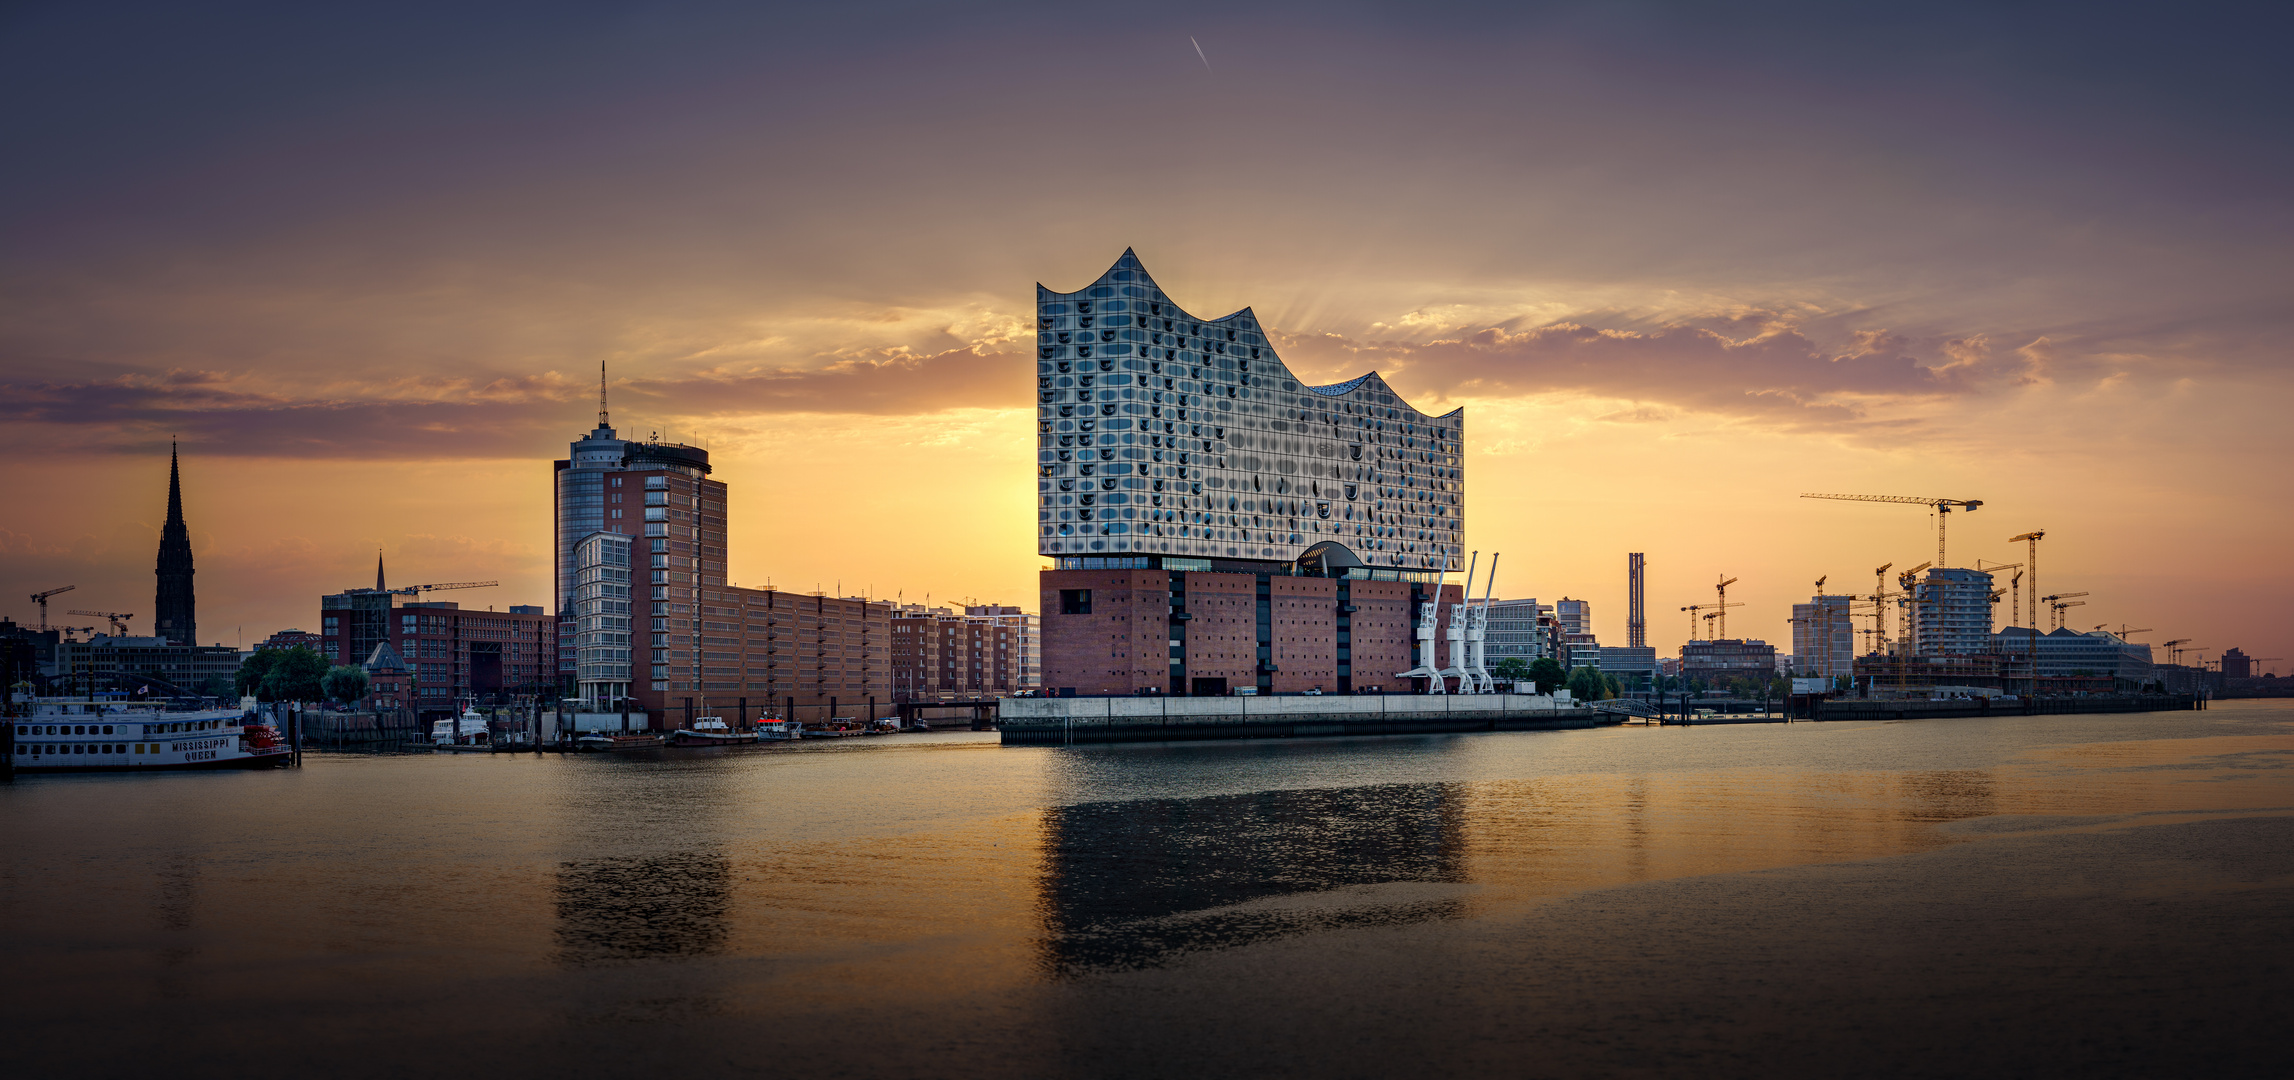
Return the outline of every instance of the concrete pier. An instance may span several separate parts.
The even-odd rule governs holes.
[[[999,720],[1004,745],[1040,745],[1218,739],[1266,739],[1580,728],[1617,724],[1622,718],[1544,695],[1388,695],[1351,696],[1014,698],[1002,702]]]

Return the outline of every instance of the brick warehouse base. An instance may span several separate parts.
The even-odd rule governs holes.
[[[1051,745],[1182,740],[1288,738],[1584,728],[1620,723],[1622,718],[1542,695],[1422,695],[1382,694],[1356,696],[1230,697],[1165,696],[1009,699],[1001,703],[999,723],[1004,745]]]

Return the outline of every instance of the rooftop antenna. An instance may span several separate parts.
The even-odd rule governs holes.
[[[606,361],[601,358],[600,367],[599,428],[609,427],[607,403],[607,384]]]

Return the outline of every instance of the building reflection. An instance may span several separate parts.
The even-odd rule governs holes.
[[[1438,887],[1466,882],[1463,835],[1464,791],[1456,784],[1416,784],[1089,803],[1049,808],[1043,817],[1039,963],[1051,975],[1152,966],[1179,952],[1230,947],[1315,930],[1458,917],[1463,907],[1456,890]]]

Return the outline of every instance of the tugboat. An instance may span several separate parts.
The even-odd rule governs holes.
[[[721,717],[710,716],[695,719],[690,727],[676,730],[670,734],[672,743],[679,746],[719,746],[754,742],[759,739],[756,733],[734,732]]]
[[[79,772],[250,767],[259,768],[288,764],[293,752],[276,728],[234,709],[172,710],[161,704],[87,700],[35,699],[27,715],[5,720],[14,726],[14,763],[17,770],[31,772]]]
[[[782,720],[761,720],[757,725],[756,737],[761,741],[793,741],[802,737],[802,725],[794,721]]]

